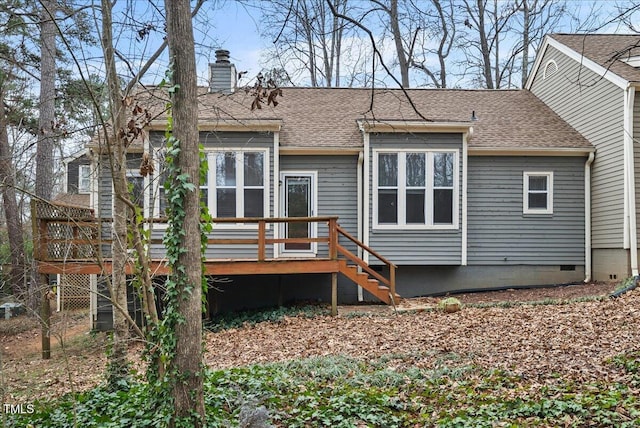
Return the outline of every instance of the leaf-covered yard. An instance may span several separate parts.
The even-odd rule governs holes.
[[[411,302],[415,310],[396,314],[383,308],[342,308],[340,317],[287,315],[274,322],[251,323],[206,334],[206,365],[211,369],[206,380],[207,412],[212,426],[261,418],[276,426],[603,426],[634,426],[640,422],[640,346],[640,291],[632,291],[617,299],[577,299],[577,295],[566,296],[567,291],[538,298],[514,291],[496,304],[496,298],[460,297],[467,304],[462,311],[451,314],[418,308],[433,303],[429,298]],[[72,389],[86,389],[98,383],[104,366],[104,337],[79,334],[67,338],[67,359],[58,354],[51,362],[38,361],[37,348],[23,354],[13,349],[19,342],[3,340],[3,369],[5,402],[23,402],[40,398],[49,399]],[[144,404],[145,384],[136,384],[125,400],[98,389],[78,397],[76,410],[98,405],[107,421],[115,421],[113,426],[128,426],[135,420],[141,427],[146,417],[162,418],[162,413]],[[37,402],[44,415],[59,407],[57,426],[65,426],[64,417],[73,407],[68,399],[52,403]],[[597,294],[604,295],[611,289],[601,288]]]

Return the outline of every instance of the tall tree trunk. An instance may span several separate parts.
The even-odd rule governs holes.
[[[122,312],[127,310],[127,290],[125,270],[127,261],[127,221],[128,207],[124,199],[128,194],[128,188],[126,178],[126,149],[118,131],[125,129],[125,117],[123,96],[116,70],[112,33],[112,17],[111,0],[102,0],[102,46],[105,59],[111,116],[112,129],[106,137],[107,147],[110,157],[112,179],[114,192],[113,199],[112,265],[112,272],[110,292],[111,298],[115,303],[113,311],[113,323],[114,331],[112,352],[109,364],[109,381],[113,386],[128,373],[127,344],[130,334],[127,316]]]
[[[409,60],[406,55],[402,42],[402,36],[399,25],[398,6],[398,0],[391,0],[389,12],[390,25],[395,43],[396,51],[401,74],[401,81],[404,88],[410,88],[409,79]]]
[[[56,27],[53,20],[56,12],[54,3],[47,0],[41,2],[42,8],[40,18],[40,55],[41,59],[40,68],[41,79],[40,80],[39,130],[36,154],[36,169],[35,192],[36,197],[49,201],[52,197],[54,181],[54,169],[53,158],[55,139],[55,93],[56,63],[55,59],[56,51]],[[40,296],[41,304],[42,356],[44,360],[50,358],[50,302],[48,298],[48,275],[38,275],[34,265],[34,275],[39,279],[33,285],[41,284]],[[30,305],[37,299],[38,293],[30,293]]]
[[[177,378],[174,385],[173,394],[176,418],[191,417],[192,426],[202,426],[204,422],[203,375],[202,366],[202,271],[200,220],[199,173],[199,148],[197,96],[197,83],[194,42],[190,4],[189,0],[165,0],[167,19],[167,33],[170,56],[173,64],[173,83],[178,88],[172,96],[173,124],[173,136],[181,142],[181,151],[177,159],[177,166],[183,174],[187,174],[189,182],[193,184],[194,190],[186,193],[183,203],[185,213],[184,226],[184,233],[181,238],[181,247],[185,250],[178,255],[177,265],[173,270],[174,274],[184,275],[184,281],[179,281],[177,309],[185,321],[178,323],[175,330],[176,344],[174,364]]]
[[[0,76],[0,184],[7,227],[11,264],[10,280],[9,282],[12,288],[12,293],[20,298],[26,297],[26,290],[24,290],[25,260],[21,215],[18,207],[15,186],[15,174],[8,136],[8,123],[5,110],[4,97],[4,83]]]
[[[478,28],[480,40],[480,45],[483,64],[483,72],[485,79],[486,89],[494,89],[494,85],[492,76],[491,57],[491,49],[490,51],[485,25],[485,0],[477,0],[478,14]]]
[[[523,18],[523,32],[522,37],[523,49],[522,54],[521,87],[524,88],[526,84],[528,77],[528,67],[529,69],[528,61],[530,37],[530,24],[531,26],[530,17],[530,9],[527,0],[522,0]]]

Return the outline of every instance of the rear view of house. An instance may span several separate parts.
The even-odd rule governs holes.
[[[208,302],[217,310],[278,304],[288,300],[331,300],[331,280],[340,273],[336,297],[343,303],[379,299],[390,303],[397,298],[469,290],[578,282],[589,276],[588,241],[589,177],[594,148],[589,142],[528,90],[432,90],[284,88],[278,106],[264,105],[252,110],[253,95],[233,88],[235,69],[225,56],[212,68],[212,86],[200,88],[199,104],[200,139],[208,162],[208,172],[199,190],[215,222],[206,253],[206,271],[217,278],[225,277],[232,281],[212,284]],[[131,147],[131,177],[136,197],[146,216],[157,220],[150,224],[155,274],[164,275],[162,238],[164,211],[163,167],[166,120],[163,113],[165,94],[158,88],[140,94],[136,102],[157,118],[148,125],[145,140]],[[111,217],[112,192],[108,161],[96,143],[93,169],[99,172],[92,201],[97,218]],[[155,162],[155,174],[142,177],[135,169],[143,152]],[[56,266],[56,270],[72,269],[69,264]]]

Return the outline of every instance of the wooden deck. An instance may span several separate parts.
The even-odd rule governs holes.
[[[208,238],[208,245],[232,246],[237,245],[255,245],[255,257],[220,259],[208,259],[204,261],[204,275],[308,274],[325,273],[332,274],[332,295],[337,299],[337,274],[341,273],[387,304],[395,304],[400,297],[395,290],[395,265],[351,235],[338,224],[338,217],[329,216],[325,217],[261,218],[217,218],[213,220],[214,225],[228,223],[257,225],[255,238]],[[112,262],[109,257],[102,257],[99,249],[110,248],[111,240],[102,238],[105,224],[111,223],[112,219],[96,218],[91,209],[56,205],[33,202],[32,207],[34,245],[34,256],[38,262],[38,272],[45,274],[111,274]],[[296,223],[314,223],[326,225],[326,232],[323,236],[295,238],[274,238],[268,236],[267,231],[274,230],[281,224],[291,225]],[[310,245],[324,246],[322,253],[327,257],[317,257],[311,254],[304,257],[268,257],[269,249],[285,244]],[[349,241],[387,266],[388,278],[374,270],[361,258],[346,248]],[[164,259],[152,259],[150,264],[151,276],[170,275],[170,270]],[[127,273],[135,274],[135,266],[133,260],[127,264]],[[156,239],[149,244],[161,244]]]

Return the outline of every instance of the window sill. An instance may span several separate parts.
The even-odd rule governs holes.
[[[447,225],[386,225],[374,224],[371,230],[378,231],[391,231],[414,230],[422,230],[426,231],[441,230],[446,230],[450,231],[455,230],[459,230],[459,224]]]

